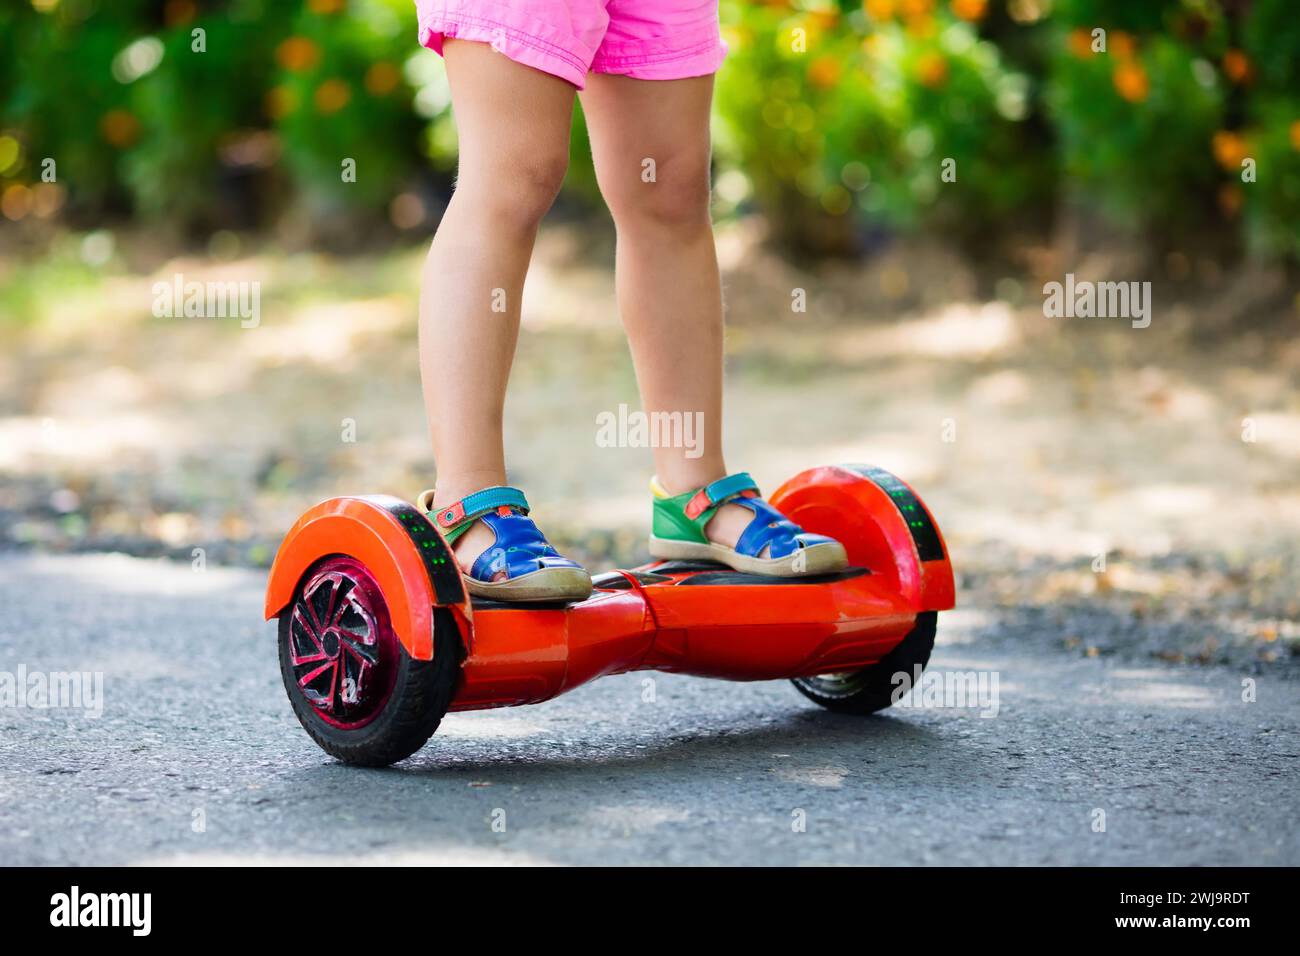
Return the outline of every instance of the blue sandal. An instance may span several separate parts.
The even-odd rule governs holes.
[[[652,530],[649,545],[650,555],[662,559],[708,560],[720,562],[736,570],[755,574],[788,577],[823,574],[840,570],[847,566],[847,554],[841,543],[829,537],[804,531],[761,498],[758,487],[747,473],[737,473],[717,480],[701,488],[671,497],[653,478],[650,485],[654,494]],[[733,503],[753,512],[754,516],[733,548],[709,541],[704,528],[721,505]]]
[[[431,511],[434,490],[423,491],[416,504],[435,524],[450,546],[477,521],[481,521],[495,533],[495,541],[462,574],[471,594],[502,601],[580,601],[591,595],[592,587],[590,575],[581,565],[560,555],[549,543],[529,516],[529,504],[521,490],[504,485],[476,491],[448,507]]]

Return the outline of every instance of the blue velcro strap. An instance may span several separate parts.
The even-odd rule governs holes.
[[[523,493],[518,489],[506,486],[497,486],[474,492],[452,505],[431,513],[436,523],[445,535],[456,532],[460,527],[466,527],[473,519],[502,507],[516,508],[526,515],[530,509]]]
[[[461,504],[466,517],[479,514],[505,506],[515,508],[527,514],[530,509],[525,496],[519,489],[506,486],[497,486],[475,492],[462,499]]]
[[[712,482],[704,488],[705,493],[713,504],[717,504],[730,497],[748,490],[758,491],[758,486],[747,472],[740,472],[725,477]]]

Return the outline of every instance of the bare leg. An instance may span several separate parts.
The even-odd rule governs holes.
[[[440,223],[423,271],[420,299],[420,364],[425,402],[437,468],[435,507],[447,506],[474,491],[506,482],[502,429],[506,388],[517,340],[522,290],[539,223],[553,202],[566,172],[574,87],[560,79],[513,62],[483,44],[448,39],[444,50],[459,138],[459,163],[456,191]],[[463,564],[492,542],[492,533],[478,522],[455,545]]]
[[[671,495],[706,484],[727,474],[722,449],[723,326],[721,288],[709,210],[710,111],[714,78],[708,76],[674,81],[643,81],[615,75],[591,75],[582,97],[600,188],[615,220],[617,232],[616,272],[619,307],[630,344],[645,412],[703,413],[703,438],[698,457],[689,457],[685,448],[654,448],[657,479]],[[720,509],[706,529],[709,539],[732,546],[753,516],[748,510],[730,504]]]

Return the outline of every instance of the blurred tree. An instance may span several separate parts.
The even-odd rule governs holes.
[[[731,54],[718,79],[716,178],[720,215],[761,211],[776,242],[799,254],[858,254],[882,231],[936,229],[987,244],[999,230],[1045,219],[1062,195],[1101,214],[1108,227],[1172,236],[1191,228],[1238,236],[1256,252],[1300,257],[1300,23],[1292,0],[911,0],[722,0],[722,19]],[[437,205],[428,194],[449,189],[457,149],[445,76],[434,54],[417,47],[414,5],[408,0],[15,0],[0,9],[0,210],[13,221],[59,209],[74,223],[129,216],[197,231],[271,225],[287,210],[355,237],[373,234],[355,225],[390,220],[401,228],[428,228]],[[592,203],[597,197],[581,116],[577,111],[567,192]],[[57,161],[58,188],[39,188],[45,159]]]

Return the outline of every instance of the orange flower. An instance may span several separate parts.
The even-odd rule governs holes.
[[[1289,127],[1290,140],[1292,145],[1295,150],[1300,151],[1300,120],[1296,120]]]
[[[908,31],[911,35],[921,38],[927,38],[933,36],[936,31],[936,23],[932,14],[933,6],[933,0],[900,0],[900,10]]]
[[[893,17],[895,10],[895,4],[894,0],[864,0],[864,10],[871,19],[875,21],[880,21],[887,20]]]
[[[1068,46],[1071,53],[1079,58],[1087,58],[1093,56],[1091,34],[1081,27],[1070,31],[1068,38]]]
[[[1123,31],[1114,30],[1108,34],[1107,49],[1118,57],[1123,58],[1130,58],[1136,51],[1136,41],[1132,35]]]
[[[282,67],[288,70],[297,72],[307,70],[315,66],[320,61],[320,50],[314,42],[304,37],[294,36],[286,39],[278,47],[276,53],[277,60]]]
[[[343,0],[308,0],[308,7],[311,12],[318,14],[333,14],[339,12],[343,7]]]
[[[943,85],[948,77],[948,65],[946,60],[942,55],[932,52],[926,52],[919,57],[917,63],[917,75],[920,82],[928,88],[935,89]]]
[[[167,26],[175,27],[187,24],[193,20],[197,14],[197,7],[193,0],[168,0],[164,10],[164,21]]]
[[[388,62],[382,61],[370,66],[365,74],[364,83],[365,87],[369,93],[375,96],[384,96],[393,91],[400,81],[401,75],[397,67]]]
[[[1147,98],[1149,91],[1149,81],[1146,73],[1142,66],[1135,62],[1124,62],[1117,66],[1113,74],[1113,83],[1116,89],[1125,100],[1134,103],[1143,101]]]
[[[1240,170],[1242,161],[1248,156],[1249,147],[1244,137],[1235,132],[1222,130],[1215,133],[1212,138],[1212,150],[1215,158],[1219,165],[1228,171],[1235,172]]]
[[[822,31],[833,29],[839,21],[839,11],[837,10],[818,10],[810,11],[807,15],[808,20],[816,27]]]
[[[56,183],[42,183],[34,184],[32,191],[33,200],[32,205],[32,211],[38,218],[46,219],[58,212],[65,200],[65,192],[62,186]]]
[[[24,218],[31,209],[32,201],[32,193],[25,184],[15,183],[4,189],[0,196],[0,211],[7,218],[13,221],[18,221]]]
[[[140,131],[140,124],[138,119],[129,112],[122,110],[113,110],[103,116],[100,122],[100,130],[105,140],[113,146],[119,148],[124,148],[130,145],[138,138]]]
[[[937,21],[932,16],[924,15],[908,18],[906,22],[906,28],[909,34],[920,39],[927,39],[934,36],[937,30]]]
[[[347,105],[351,98],[351,90],[345,82],[336,78],[330,78],[321,83],[314,93],[314,100],[317,110],[324,114],[335,113]]]
[[[1253,74],[1253,67],[1249,59],[1244,52],[1238,49],[1230,49],[1225,53],[1222,63],[1225,74],[1232,82],[1240,85],[1249,82]]]
[[[962,19],[973,22],[981,20],[987,14],[987,0],[951,0],[951,7],[953,14]]]
[[[1227,218],[1235,218],[1240,212],[1243,202],[1243,194],[1240,186],[1235,183],[1225,183],[1219,189],[1217,197],[1220,208]]]
[[[841,65],[835,57],[827,55],[816,58],[810,63],[807,73],[808,82],[813,86],[823,89],[833,88],[839,80],[841,75]]]

